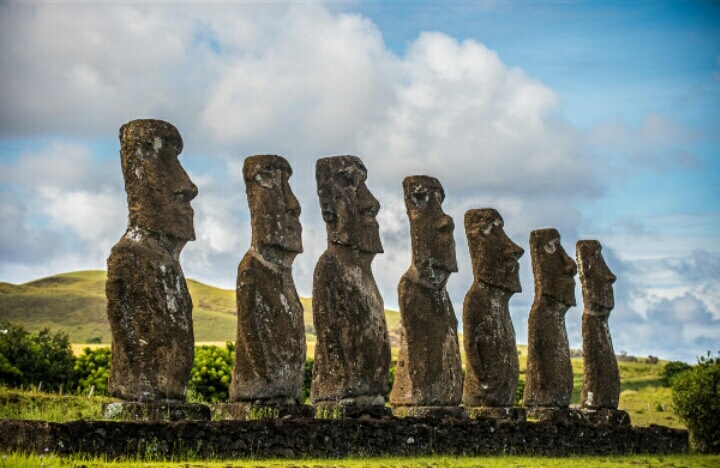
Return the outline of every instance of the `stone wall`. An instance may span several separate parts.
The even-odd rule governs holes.
[[[688,431],[657,426],[643,427],[615,427],[582,423],[570,424],[546,422],[499,422],[492,420],[447,420],[408,418],[393,418],[382,420],[326,420],[300,419],[247,421],[122,422],[100,421],[77,421],[65,423],[49,423],[41,421],[0,421],[0,452],[15,451],[64,454],[83,454],[113,458],[162,457],[234,458],[363,457],[367,456],[478,455],[517,454],[550,456],[648,453],[684,453],[689,449]]]

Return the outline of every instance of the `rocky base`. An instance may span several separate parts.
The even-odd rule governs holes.
[[[623,410],[603,409],[595,410],[583,409],[582,411],[586,420],[592,424],[604,424],[614,426],[630,426],[631,422],[629,414]]]
[[[460,407],[438,406],[393,406],[392,411],[393,415],[400,418],[409,417],[424,418],[447,419],[469,419],[468,411],[464,408]]]
[[[165,422],[78,421],[63,423],[49,423],[41,421],[0,420],[0,453],[21,452],[68,454],[81,454],[93,457],[153,459],[177,459],[190,456],[194,459],[283,458],[397,456],[425,456],[430,455],[469,456],[517,454],[546,456],[685,453],[689,450],[688,431],[655,426],[641,427],[594,425],[584,422],[570,424],[549,422],[512,422],[487,419],[446,420],[414,418],[362,419],[335,420],[283,419],[248,421],[189,421]]]
[[[205,405],[170,401],[160,401],[158,402],[139,403],[137,402],[124,402],[104,403],[102,406],[102,414],[104,419],[119,421],[170,421],[197,420],[210,421],[211,417],[211,412],[209,407]]]
[[[281,404],[250,402],[237,402],[233,403],[216,404],[212,406],[212,410],[213,420],[239,420],[246,421],[264,419],[291,418],[312,418],[314,415],[314,410],[312,406],[307,405],[282,403]]]
[[[353,418],[376,419],[389,418],[393,416],[392,410],[384,405],[384,399],[380,405],[357,399],[344,399],[337,401],[322,401],[314,404],[314,417],[317,419],[334,419]]]
[[[527,417],[527,412],[525,408],[515,407],[469,407],[467,409],[471,418],[487,418],[505,421],[526,421]]]
[[[586,421],[584,412],[579,409],[551,407],[535,407],[527,409],[527,417],[539,421],[548,421],[558,423],[566,423],[571,424]]]

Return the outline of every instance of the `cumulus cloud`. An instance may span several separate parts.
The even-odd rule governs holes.
[[[0,250],[10,253],[4,259],[15,264],[11,270],[23,263],[51,265],[55,260],[69,256],[82,259],[90,265],[101,268],[112,244],[122,232],[127,220],[125,197],[120,177],[112,170],[118,168],[97,156],[87,146],[74,142],[53,140],[36,152],[23,152],[12,162],[0,165],[0,183],[7,192],[19,194],[3,198],[4,226],[0,242]]]

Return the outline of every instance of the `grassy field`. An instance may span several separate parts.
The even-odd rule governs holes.
[[[108,344],[111,340],[110,329],[106,314],[105,281],[107,272],[100,270],[65,273],[19,285],[0,282],[0,318],[23,324],[27,330],[34,332],[46,327],[67,333],[72,343],[84,344],[93,341]],[[197,342],[217,342],[234,341],[237,327],[235,296],[235,290],[219,289],[188,278],[187,283],[193,302],[193,319],[195,338]],[[392,341],[396,347],[399,342],[399,312],[386,310],[386,318]],[[304,320],[307,325],[312,325],[311,298],[300,298],[304,308]],[[313,342],[312,333],[307,333],[308,341]]]
[[[322,468],[339,467],[356,468],[401,468],[410,467],[433,468],[458,467],[499,468],[503,467],[520,468],[677,468],[717,468],[720,464],[720,456],[694,455],[648,456],[644,455],[599,457],[537,458],[511,456],[487,457],[462,457],[376,458],[335,460],[325,459],[279,460],[239,460],[205,461],[183,460],[167,462],[135,461],[109,461],[79,457],[59,457],[51,455],[41,455],[26,456],[15,454],[7,454],[0,458],[0,468],[72,467],[77,468],[233,468]]]

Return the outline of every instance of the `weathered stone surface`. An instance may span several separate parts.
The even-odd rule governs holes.
[[[462,393],[462,373],[457,332],[457,320],[445,286],[450,274],[457,271],[453,232],[455,227],[452,218],[443,212],[441,205],[445,197],[443,188],[437,179],[426,176],[412,176],[404,179],[403,184],[405,203],[410,222],[412,245],[412,264],[400,281],[398,288],[399,305],[401,317],[399,351],[395,377],[390,399],[391,405],[407,405],[431,407],[460,405]]]
[[[468,409],[458,406],[397,406],[393,408],[393,416],[398,417],[431,418],[438,419],[468,419],[469,417]]]
[[[504,406],[505,407],[493,407],[486,406],[482,407],[472,407],[468,408],[468,413],[471,418],[487,418],[508,421],[526,421],[527,417],[527,411],[525,408]]]
[[[290,402],[301,403],[306,350],[302,307],[292,278],[292,263],[296,255],[302,251],[300,216],[300,206],[287,181],[292,173],[289,163],[283,157],[271,155],[249,156],[245,161],[243,170],[252,223],[252,244],[238,267],[236,295],[237,303],[238,323],[233,374],[229,390],[231,402],[254,402],[259,400],[286,399]]]
[[[319,199],[328,234],[328,248],[319,259],[314,272],[312,297],[314,326],[317,332],[311,393],[313,403],[362,397],[384,402],[390,361],[390,346],[382,299],[372,274],[371,263],[375,255],[383,251],[376,217],[380,206],[365,184],[367,172],[359,158],[352,156],[335,156],[317,160],[316,175]]]
[[[584,375],[581,399],[581,407],[589,409],[617,409],[619,404],[620,386],[620,376],[617,361],[613,347],[608,324],[609,315],[614,306],[614,296],[612,286],[616,279],[606,264],[601,252],[602,248],[597,240],[582,240],[577,243],[577,261],[583,294],[584,309],[582,319]]]
[[[211,409],[212,411],[213,420],[247,420],[245,421],[264,419],[293,418],[312,418],[314,415],[314,408],[309,405],[297,404],[295,400],[288,402],[282,402],[272,403],[267,400],[262,401],[234,403],[221,403],[213,405]]]
[[[689,450],[688,431],[657,426],[643,427],[592,425],[587,423],[517,422],[486,419],[451,419],[419,418],[363,419],[332,420],[294,419],[279,419],[251,421],[109,422],[79,421],[61,424],[38,421],[0,421],[0,453],[16,452],[54,453],[60,455],[79,454],[106,458],[146,457],[151,460],[189,457],[193,459],[238,459],[289,458],[395,456],[426,456],[430,455],[467,456],[521,454],[537,456],[599,455],[645,453],[656,454],[685,453]]]
[[[540,421],[547,421],[557,423],[561,423],[572,424],[584,422],[586,421],[585,412],[578,409],[551,407],[532,407],[527,410],[527,417]]]
[[[631,420],[629,415],[626,411],[614,409],[602,409],[594,410],[584,409],[582,411],[586,420],[592,424],[601,424],[615,426],[631,426]]]
[[[336,419],[353,418],[376,419],[383,419],[392,417],[393,413],[390,408],[385,406],[384,398],[380,397],[367,397],[362,396],[330,401],[320,401],[314,404],[314,417],[317,419]]]
[[[138,403],[129,402],[115,403],[106,403],[102,405],[102,410],[103,418],[118,421],[169,421],[192,420],[205,420],[209,421],[211,418],[211,412],[209,407],[202,404],[198,404],[163,401],[158,402]]]
[[[526,379],[523,402],[526,407],[547,407],[568,408],[572,394],[573,380],[571,360],[565,322],[565,315],[570,306],[576,305],[574,276],[577,272],[576,264],[567,254],[560,243],[560,236],[556,229],[541,229],[533,231],[530,236],[530,246],[535,288],[535,297],[530,313],[528,327],[528,353]]]
[[[463,338],[466,357],[466,373],[462,400],[464,405],[470,407],[485,406],[493,408],[500,407],[511,407],[515,402],[516,391],[519,375],[519,364],[514,330],[509,311],[508,303],[511,296],[521,290],[519,278],[519,259],[525,251],[510,240],[505,232],[503,219],[494,208],[468,210],[465,215],[465,228],[473,269],[474,280],[465,298],[463,306]],[[505,414],[489,410],[489,414]]]
[[[179,261],[180,252],[187,241],[194,240],[193,213],[190,202],[197,194],[197,189],[179,163],[178,156],[183,146],[181,136],[175,127],[166,122],[155,120],[136,120],[123,125],[120,130],[121,159],[129,208],[129,224],[127,232],[113,248],[108,261],[108,276],[106,285],[107,311],[112,333],[112,356],[108,386],[111,395],[126,400],[140,402],[163,400],[184,401],[193,361],[194,340],[192,321],[192,303]]]

